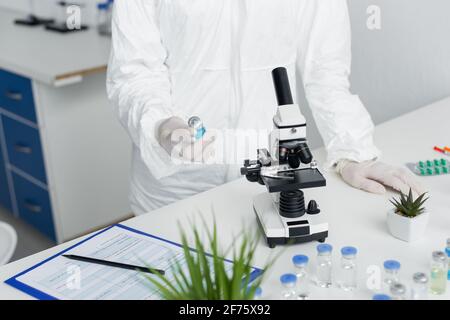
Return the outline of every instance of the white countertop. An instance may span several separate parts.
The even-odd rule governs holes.
[[[17,18],[23,18],[25,14],[4,9],[0,11],[0,68],[26,77],[52,85],[59,81],[96,72],[104,72],[108,62],[111,40],[98,34],[95,28],[91,28],[87,31],[64,34],[60,34],[56,32],[46,31],[43,26],[36,27],[18,26],[12,22]]]
[[[446,240],[450,235],[450,176],[420,178],[432,196],[428,204],[428,208],[432,214],[425,238],[413,243],[408,243],[395,239],[388,233],[386,225],[386,214],[390,205],[388,201],[393,193],[382,196],[369,194],[349,187],[333,171],[326,174],[328,187],[305,191],[307,197],[316,199],[323,212],[327,214],[331,232],[327,241],[334,246],[334,262],[339,263],[339,249],[346,245],[355,245],[358,249],[359,279],[359,289],[353,293],[346,293],[336,288],[322,289],[312,286],[311,299],[370,299],[372,294],[365,286],[367,278],[366,268],[373,265],[381,267],[384,260],[394,258],[402,263],[401,278],[409,286],[412,273],[419,271],[428,272],[432,251],[444,249]],[[238,234],[246,226],[248,230],[257,228],[252,206],[252,197],[261,192],[265,192],[265,188],[241,179],[128,221],[123,224],[170,240],[179,241],[178,221],[186,227],[200,211],[206,221],[212,221],[213,211],[218,224],[219,238],[224,245],[231,243],[233,236]],[[383,160],[392,164],[401,166],[408,162],[437,158],[441,156],[432,150],[433,146],[450,144],[450,127],[447,122],[450,117],[450,98],[377,126],[376,135],[376,142],[384,154]],[[282,273],[293,271],[291,260],[293,255],[301,253],[309,255],[314,265],[317,242],[273,249],[269,249],[262,239],[257,250],[255,265],[261,268],[270,256],[282,252],[263,284],[263,298],[277,299],[280,291],[279,278]],[[15,262],[0,268],[0,278],[1,282],[75,243],[78,239]],[[0,299],[32,299],[25,294],[2,283],[0,287]],[[324,150],[316,150],[315,155],[321,164],[324,158]],[[445,295],[432,298],[450,299],[450,286]]]

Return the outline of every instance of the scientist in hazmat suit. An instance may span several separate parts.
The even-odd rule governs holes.
[[[271,77],[272,68],[287,67],[294,89],[296,72],[302,77],[307,99],[325,144],[328,155],[327,166],[336,168],[346,182],[356,188],[379,194],[386,192],[384,185],[405,192],[411,187],[418,194],[422,190],[406,171],[377,161],[380,155],[373,142],[373,121],[358,97],[350,93],[351,37],[347,0],[116,0],[112,25],[113,37],[107,84],[108,94],[122,123],[133,141],[133,154],[130,201],[135,214],[141,214],[224,183],[239,175],[239,164],[209,163],[204,160],[214,156],[220,147],[213,132],[224,130],[270,130],[277,103]],[[208,133],[201,139],[174,139],[174,133],[184,130],[194,135],[187,125],[188,118],[195,115],[200,117]]]

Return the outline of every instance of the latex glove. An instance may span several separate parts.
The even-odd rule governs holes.
[[[396,167],[377,161],[370,161],[359,163],[347,160],[341,160],[337,165],[337,170],[340,174],[346,183],[356,188],[364,190],[371,193],[380,194],[384,194],[386,191],[385,186],[390,187],[405,194],[408,194],[411,188],[414,194],[419,195],[424,193],[424,189],[406,169]]]
[[[214,151],[213,144],[216,137],[209,131],[206,132],[202,139],[196,140],[195,137],[195,129],[189,127],[185,121],[178,117],[172,117],[163,121],[159,126],[157,132],[157,139],[162,147],[170,154],[173,160],[180,160],[184,162],[199,163],[204,163],[214,155]]]

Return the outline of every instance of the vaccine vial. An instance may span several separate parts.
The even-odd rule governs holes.
[[[447,256],[448,264],[448,268],[447,279],[450,280],[450,238],[448,239],[447,240],[446,252]]]
[[[394,283],[392,283],[390,287],[390,293],[393,301],[394,300],[406,300],[406,286],[398,282]]]
[[[448,266],[447,257],[445,253],[441,251],[436,251],[432,253],[431,269],[430,282],[430,292],[435,295],[440,295],[445,293],[447,285]]]
[[[296,288],[296,284],[297,278],[295,274],[292,274],[288,273],[290,274],[285,274],[280,277],[280,281],[282,286],[281,298],[284,300],[297,300],[297,296],[295,288]]]
[[[262,294],[262,290],[259,286],[258,289],[257,287],[254,294],[254,298],[252,299],[257,300],[261,300]]]
[[[341,262],[340,266],[339,275],[338,286],[342,289],[346,291],[351,291],[356,289],[357,285],[357,265],[356,261],[357,249],[354,247],[349,246],[341,248]]]
[[[316,282],[318,286],[323,288],[327,288],[331,287],[332,283],[332,246],[328,244],[319,244],[317,247],[318,256],[317,257],[317,278]]]
[[[392,300],[390,296],[386,294],[375,294],[372,299],[372,300],[377,301],[381,301]]]
[[[296,292],[299,300],[307,300],[309,297],[309,277],[307,268],[308,266],[309,258],[305,255],[295,255],[292,259],[295,269],[297,279]]]
[[[426,300],[428,297],[428,278],[426,274],[420,272],[413,274],[413,281],[411,291],[411,299],[414,300]]]
[[[194,134],[194,138],[195,140],[199,140],[203,137],[206,132],[206,130],[201,119],[197,116],[193,116],[188,119],[188,126],[193,129],[194,129],[195,133]]]
[[[401,265],[398,261],[394,260],[386,260],[383,265],[384,267],[383,286],[384,292],[390,292],[391,285],[398,282],[399,280],[399,273]]]

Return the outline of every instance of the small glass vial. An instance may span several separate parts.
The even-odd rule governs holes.
[[[295,267],[295,271],[297,279],[297,288],[296,292],[299,300],[307,300],[309,297],[309,277],[307,269],[308,265],[309,259],[306,255],[297,255],[292,258],[292,261]]]
[[[384,271],[383,284],[384,292],[390,292],[391,285],[398,282],[399,280],[399,273],[401,265],[398,261],[394,260],[386,260],[383,265],[384,267]]]
[[[448,268],[447,279],[450,280],[450,238],[448,239],[447,240],[447,244],[446,251],[448,263]]]
[[[428,278],[426,274],[420,272],[413,274],[413,282],[411,290],[411,299],[414,300],[426,300],[428,297]]]
[[[259,288],[256,288],[254,295],[254,298],[252,299],[257,300],[261,300],[262,295],[262,291],[261,287],[257,287]]]
[[[319,244],[317,247],[318,256],[317,257],[317,280],[316,282],[318,286],[323,288],[327,288],[331,287],[332,283],[332,246],[328,244]]]
[[[357,266],[356,262],[357,248],[348,246],[341,249],[341,262],[339,274],[340,276],[338,282],[338,286],[342,289],[346,291],[351,291],[356,289],[357,285]]]
[[[281,296],[283,300],[297,300],[297,295],[295,290],[297,278],[295,274],[292,274],[288,273],[290,274],[285,274],[280,277],[280,281],[282,285],[283,289],[282,288]]]
[[[435,251],[432,255],[431,269],[430,284],[430,292],[435,295],[440,295],[445,293],[447,285],[447,281],[448,267],[447,257],[445,253],[441,251]]]
[[[206,130],[201,119],[197,116],[193,116],[188,119],[188,126],[193,129],[194,129],[195,132],[194,137],[195,140],[199,140],[203,137],[206,132]]]
[[[406,286],[398,282],[395,283],[392,283],[390,287],[390,293],[393,301],[394,300],[406,300]]]
[[[375,294],[372,299],[372,300],[377,301],[383,301],[392,300],[390,296],[386,294]]]

